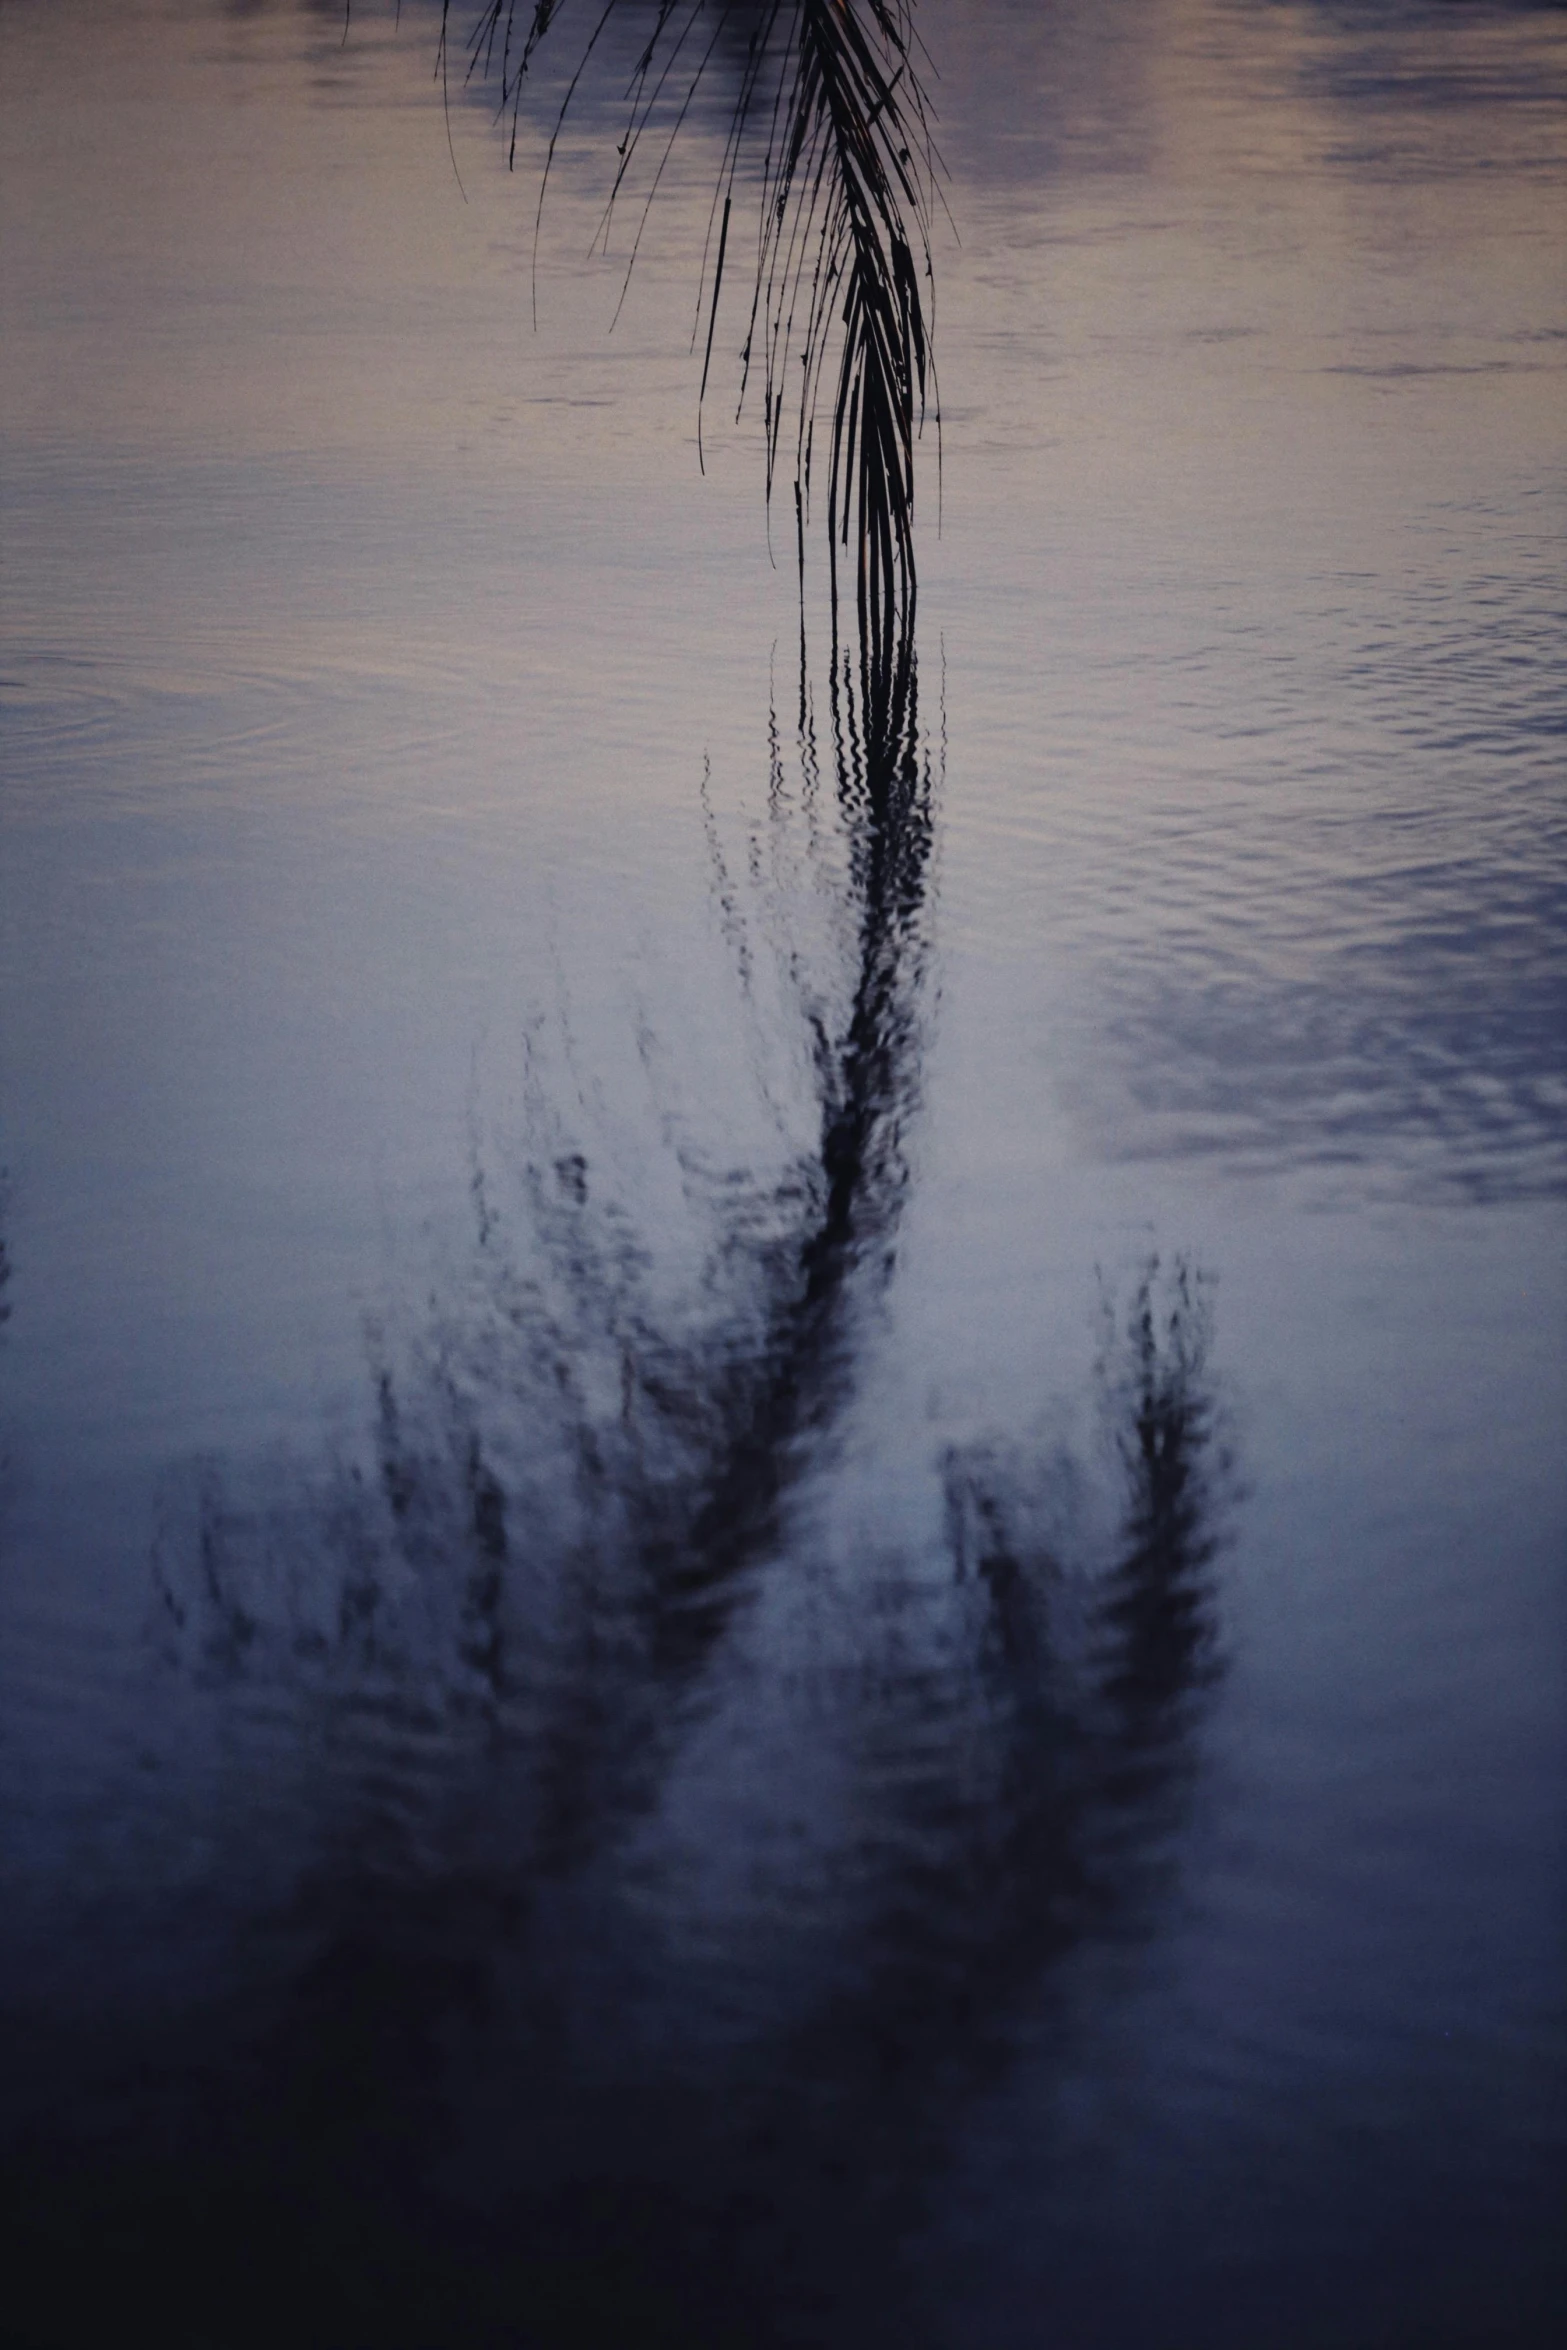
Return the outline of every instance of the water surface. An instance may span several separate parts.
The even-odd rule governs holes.
[[[585,89],[530,259],[544,132],[579,35],[563,19],[509,178],[486,103],[432,84],[436,11],[287,7],[15,5],[5,15],[3,1141],[3,2129],[25,2340],[95,2340],[105,2273],[175,2341],[1087,2344],[1535,2344],[1562,2316],[1564,1868],[1563,624],[1564,28],[1545,7],[927,6],[952,232],[936,237],[942,493],[926,438],[914,693],[870,740],[813,600],[803,668],[789,530],[763,511],[758,417],[730,421],[742,312],[721,313],[699,470],[693,329],[728,65],[677,145],[614,333],[630,224],[590,256],[622,110],[616,73]]]

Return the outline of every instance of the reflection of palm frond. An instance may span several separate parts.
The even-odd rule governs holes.
[[[796,516],[801,559],[814,473],[819,393],[837,363],[824,464],[835,619],[842,560],[851,562],[861,652],[874,699],[889,697],[887,675],[914,596],[914,443],[933,381],[926,306],[934,156],[908,0],[660,0],[632,73],[627,126],[605,215],[606,226],[643,136],[656,124],[667,131],[647,202],[728,26],[744,30],[744,50],[712,209],[717,238],[702,379],[705,396],[737,183],[754,144],[759,140],[761,217],[741,394],[754,372],[761,376],[770,498],[787,429],[792,425]],[[560,0],[485,0],[468,42],[469,77],[496,77],[515,148],[525,83],[537,47],[560,13]],[[604,0],[550,136],[545,178],[572,99],[618,4]]]
[[[1214,1674],[1211,1572],[1231,1480],[1208,1363],[1212,1323],[1208,1284],[1183,1258],[1164,1271],[1154,1257],[1142,1271],[1124,1327],[1118,1329],[1106,1303],[1108,1345],[1102,1368],[1128,1495],[1121,1556],[1101,1605],[1103,1691],[1121,1757],[1120,1792],[1131,1797],[1164,1774],[1164,1756],[1182,1737],[1192,1701]]]
[[[170,1493],[155,1571],[162,1634],[216,1682],[278,1666],[322,1679],[391,1673],[428,1701],[506,1720],[508,1738],[534,1754],[540,1848],[560,1867],[618,1830],[682,1726],[683,1697],[708,1669],[779,1543],[792,1492],[852,1392],[859,1313],[886,1280],[909,1183],[907,1129],[917,1101],[933,773],[919,725],[914,647],[899,634],[890,707],[869,708],[852,654],[834,660],[822,766],[803,672],[800,753],[806,795],[836,804],[833,891],[844,919],[825,967],[808,985],[792,941],[775,942],[797,980],[811,1133],[786,1132],[784,1165],[764,1176],[680,1155],[681,1184],[706,1264],[682,1305],[658,1301],[650,1275],[655,1253],[630,1204],[607,1195],[589,1139],[559,1115],[540,1055],[528,1054],[528,1152],[517,1203],[529,1244],[515,1256],[476,1166],[480,1256],[473,1291],[400,1369],[378,1348],[373,1475],[337,1473],[320,1497],[316,1532],[296,1510],[247,1505],[213,1473]],[[732,905],[729,937],[745,971],[749,948]]]
[[[837,1582],[838,1642],[795,1645],[777,1619],[723,1653],[737,1598],[776,1541],[800,1425],[833,1394],[831,1293],[802,1300],[794,1247],[755,1267],[763,1308],[681,1336],[637,1322],[636,1256],[596,1210],[593,1167],[560,1155],[541,1177],[539,1237],[578,1319],[561,1319],[492,1232],[474,1299],[490,1320],[444,1331],[401,1401],[380,1385],[377,1480],[333,1501],[313,1530],[295,1495],[248,1529],[217,1480],[200,1496],[199,1535],[161,1605],[221,1681],[264,1671],[267,1636],[241,1583],[248,1563],[286,1578],[290,1538],[305,1547],[311,1587],[339,1579],[335,1662],[298,1634],[256,1719],[270,1726],[303,1683],[300,1748],[310,1773],[310,1861],[276,1925],[298,1960],[263,2028],[264,2086],[234,2093],[263,2189],[285,2213],[393,2209],[410,2232],[410,2269],[481,2340],[463,2295],[489,2293],[508,2315],[575,2290],[560,2227],[586,2166],[614,2186],[584,2217],[594,2267],[622,2273],[625,2309],[584,2308],[545,2340],[776,2345],[869,2339],[862,2295],[917,2342],[901,2253],[969,2099],[999,2078],[1056,1961],[1094,1932],[1137,1930],[1151,1860],[1189,1767],[1198,1654],[1211,1641],[1210,1394],[1196,1276],[1145,1277],[1102,1367],[1128,1492],[1113,1566],[1074,1594],[1078,1492],[1069,1466],[996,1441],[947,1452],[945,1540],[903,1556],[790,1548],[790,1570]],[[508,2196],[493,2237],[466,2213],[458,2235],[428,2176],[470,2136]],[[431,1603],[430,1673],[421,1679],[392,1656],[398,1587]],[[578,1337],[600,1318],[625,1359],[623,1395],[597,1401]],[[781,1702],[783,1781],[769,1787],[739,1716]],[[462,2067],[479,2051],[504,2094],[470,2112]],[[677,2277],[671,2333],[648,2331],[648,2294]],[[251,2175],[229,2170],[218,2210],[249,2206]],[[736,1810],[714,1784],[715,1761],[740,1780]],[[443,2263],[452,2241],[479,2252],[455,2277]],[[548,1481],[579,1489],[550,1520]],[[377,2340],[392,2291],[374,2282]]]

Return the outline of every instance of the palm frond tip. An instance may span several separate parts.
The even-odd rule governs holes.
[[[717,257],[698,304],[707,321],[701,398],[705,400],[736,197],[745,175],[756,173],[759,212],[752,298],[741,358],[740,406],[760,378],[769,503],[789,452],[802,576],[813,489],[824,472],[834,617],[849,572],[872,700],[896,697],[895,671],[908,635],[914,592],[914,448],[929,406],[939,413],[929,329],[931,204],[938,171],[911,0],[648,0],[638,10],[650,20],[630,78],[627,125],[605,211],[606,228],[641,140],[657,125],[665,139],[646,201],[650,205],[669,152],[730,28],[742,35],[731,115],[715,188],[708,242]],[[528,73],[539,44],[566,10],[570,0],[485,0],[467,41],[467,78],[495,82],[514,153]],[[538,205],[567,113],[615,11],[639,0],[600,0],[551,133]],[[442,59],[451,1],[444,0]]]

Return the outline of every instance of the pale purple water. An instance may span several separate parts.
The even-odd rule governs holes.
[[[4,176],[3,2096],[24,2340],[96,2339],[99,2278],[167,2340],[1011,2345],[1535,2344],[1563,2315],[1566,1253],[1562,588],[1567,31],[1537,6],[925,6],[957,244],[940,231],[941,529],[929,445],[921,529],[918,740],[933,840],[875,1039],[884,1056],[863,1218],[821,1329],[786,1303],[820,1147],[812,1020],[847,1021],[862,915],[818,634],[803,752],[788,525],[769,566],[756,416],[730,423],[738,311],[716,345],[704,475],[689,344],[721,107],[698,114],[674,159],[611,336],[622,263],[588,256],[621,114],[611,74],[569,138],[543,221],[536,331],[528,256],[552,60],[511,179],[485,107],[431,83],[435,12],[15,4],[0,23]],[[1206,1284],[1184,1555],[1221,1674],[1186,1678],[1155,1741],[1107,1728],[1094,1610],[1136,1546],[1115,1437],[1136,1434],[1139,1368],[1125,1332],[1143,1267]],[[649,1561],[724,1561],[723,1605],[697,1638],[638,1612]],[[1049,1629],[1020,1665],[1004,1553]]]

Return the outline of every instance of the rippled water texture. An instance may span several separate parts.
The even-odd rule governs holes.
[[[167,2344],[929,2345],[932,2350],[1446,2350],[1554,2342],[1564,2311],[1567,1863],[1563,489],[1567,436],[1567,23],[1541,5],[921,0],[950,217],[933,225],[941,427],[921,447],[913,669],[879,718],[831,647],[813,538],[803,658],[787,482],[767,515],[758,404],[734,418],[754,227],[743,182],[697,460],[701,258],[748,12],[736,9],[670,160],[612,333],[653,146],[596,249],[643,9],[621,9],[557,148],[530,288],[544,141],[591,20],[562,10],[508,171],[490,96],[433,81],[439,9],[200,0],[13,0],[0,19],[5,411],[0,1284],[0,2116],[7,2321],[28,2344],[97,2343],[122,2310]]]

